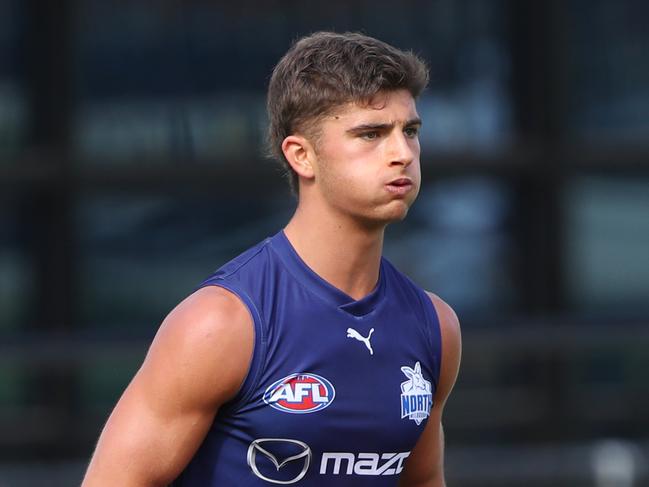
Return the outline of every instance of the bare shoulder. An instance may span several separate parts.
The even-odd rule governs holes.
[[[238,297],[226,289],[215,286],[208,286],[197,291],[185,299],[165,318],[154,339],[140,373],[164,379],[167,384],[174,384],[174,379],[184,384],[184,394],[194,393],[200,394],[196,402],[217,407],[236,393],[245,377],[252,354],[254,339],[254,326],[248,309]],[[197,385],[196,391],[187,388],[188,380]]]
[[[461,343],[459,319],[451,306],[434,293],[426,291],[434,306],[438,316],[443,335],[449,335],[449,338],[457,340]]]
[[[188,338],[192,338],[195,334],[202,339],[216,339],[220,332],[237,335],[245,332],[252,322],[248,309],[236,295],[224,288],[217,286],[208,286],[198,290],[189,296],[173,309],[161,325],[160,330],[164,332],[168,329],[172,333],[177,332]]]
[[[433,293],[426,291],[433,304],[437,313],[439,321],[442,341],[442,363],[438,393],[442,401],[445,401],[452,389],[458,376],[461,358],[461,331],[458,317],[450,305]]]
[[[209,429],[220,406],[234,396],[244,380],[252,354],[254,339],[252,320],[245,305],[233,293],[217,287],[208,287],[194,293],[178,305],[163,321],[142,365],[118,402],[104,428],[84,480],[83,486],[108,485],[167,485],[182,471],[196,451]]]

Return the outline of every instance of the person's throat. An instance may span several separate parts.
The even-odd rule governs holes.
[[[383,230],[377,231],[373,235],[362,232],[354,232],[339,226],[328,227],[323,223],[304,225],[297,213],[286,227],[284,231],[287,238],[299,256],[310,269],[327,282],[355,300],[360,300],[373,292],[379,280],[380,266],[383,243]]]

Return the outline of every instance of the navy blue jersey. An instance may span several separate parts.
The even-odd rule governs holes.
[[[372,293],[360,300],[353,299],[318,276],[299,257],[284,234],[280,232],[239,256],[221,268],[202,285],[222,286],[237,295],[248,308],[254,322],[255,338],[253,355],[249,371],[237,397],[220,409],[202,445],[174,485],[185,486],[265,486],[272,484],[319,486],[394,486],[429,417],[440,373],[441,343],[439,324],[434,307],[426,293],[398,271],[385,259],[381,260],[379,281]]]

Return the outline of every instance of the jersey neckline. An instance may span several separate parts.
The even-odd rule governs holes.
[[[372,312],[382,300],[385,293],[385,270],[384,259],[381,258],[378,281],[373,291],[361,299],[356,300],[321,277],[304,262],[288,239],[283,229],[270,239],[271,247],[278,255],[291,274],[295,277],[308,289],[326,301],[343,311],[356,317],[362,317]]]

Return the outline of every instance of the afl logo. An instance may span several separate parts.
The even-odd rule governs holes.
[[[334,401],[335,393],[333,385],[326,379],[318,375],[307,373],[295,373],[277,381],[269,386],[266,390],[263,397],[264,402],[273,408],[284,412],[296,414],[304,414],[319,411],[330,405]]]

